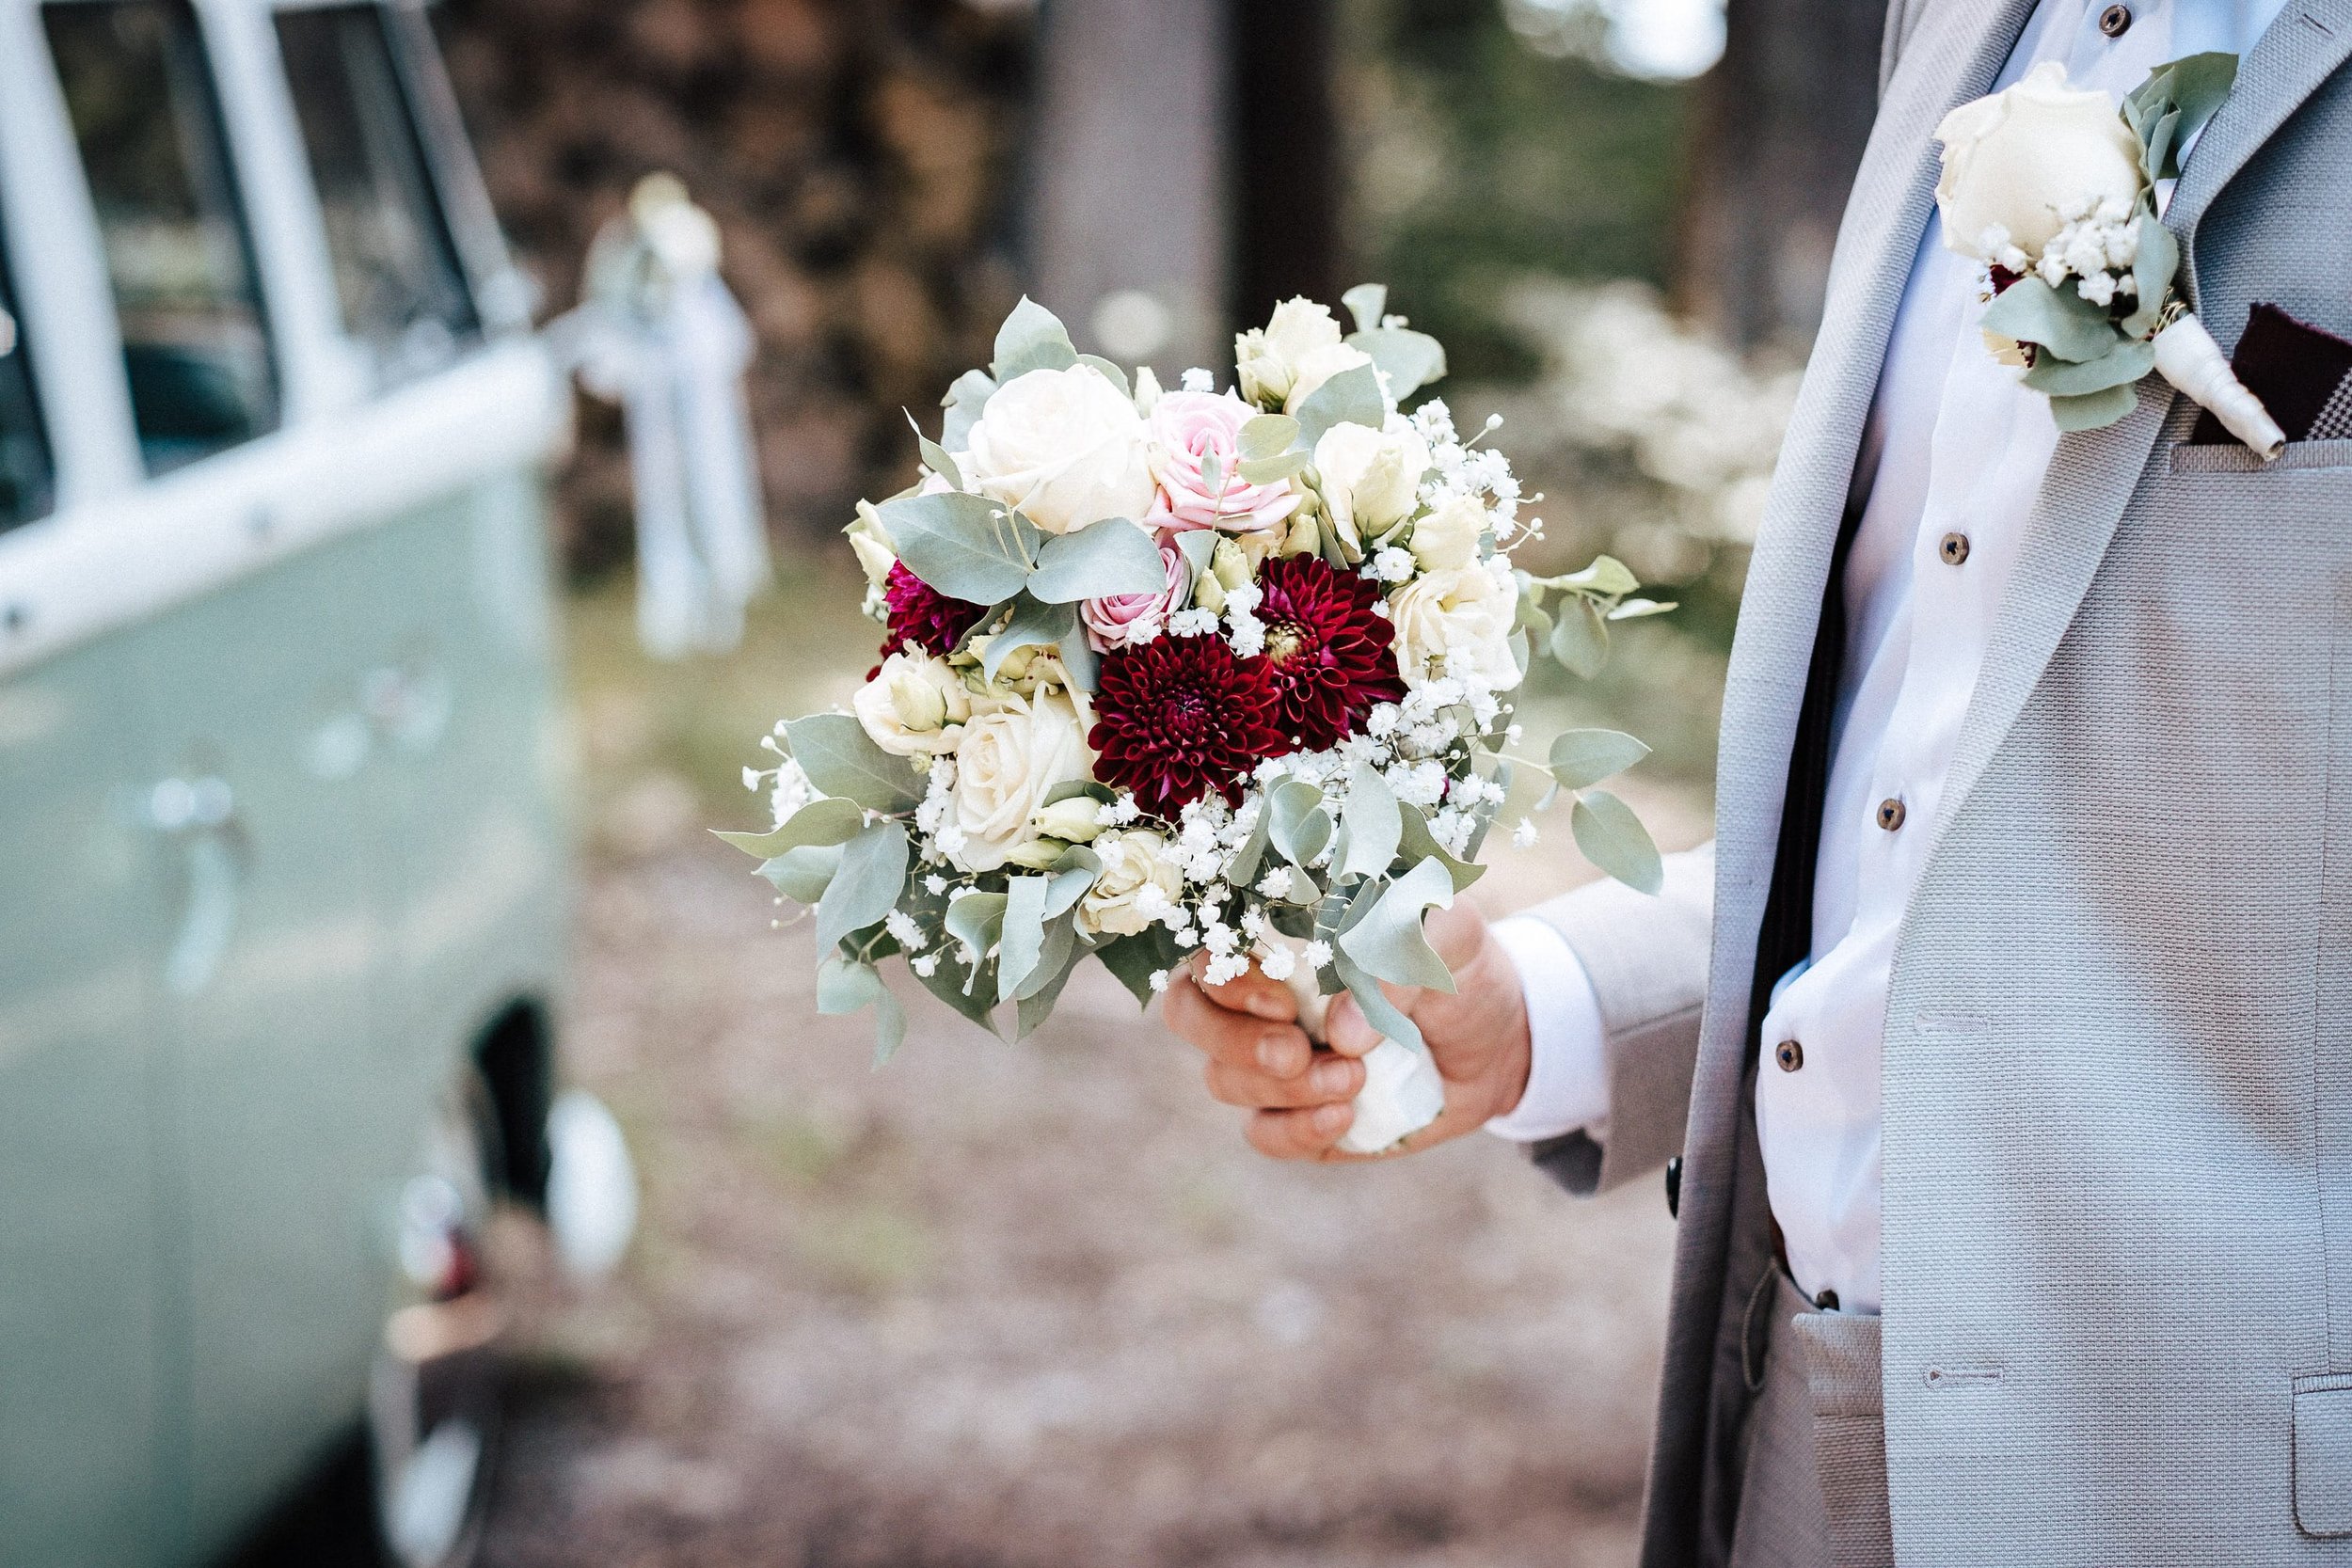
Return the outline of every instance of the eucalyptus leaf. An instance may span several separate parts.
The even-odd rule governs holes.
[[[985,497],[951,492],[905,498],[883,503],[878,510],[898,553],[914,574],[941,594],[977,605],[994,605],[1011,597],[1025,583],[1041,546],[1041,535],[1027,520],[1000,502]]]
[[[1156,925],[1136,935],[1117,937],[1095,949],[1096,956],[1143,1006],[1149,1007],[1154,995],[1150,983],[1152,974],[1173,970],[1182,962],[1182,956],[1168,931]]]
[[[1222,535],[1217,531],[1210,529],[1194,529],[1177,534],[1176,543],[1193,578],[1197,580],[1200,574],[1209,570],[1216,543]]]
[[[1416,863],[1434,861],[1445,867],[1456,892],[1466,890],[1485,874],[1486,866],[1454,856],[1438,845],[1420,808],[1400,803],[1399,812],[1401,827],[1400,852],[1406,859]]]
[[[1608,729],[1591,728],[1566,730],[1555,738],[1549,752],[1549,769],[1561,788],[1579,791],[1634,766],[1649,753],[1650,748],[1635,736]]]
[[[2141,139],[2151,142],[2166,119],[2178,115],[2161,157],[2152,157],[2149,171],[2153,179],[2171,178],[2180,171],[2175,155],[2216,113],[2233,89],[2239,66],[2236,55],[2224,52],[2210,52],[2182,57],[2159,66],[2125,100],[2122,115]]]
[[[2137,249],[2133,271],[2138,306],[2122,324],[2122,331],[2135,338],[2152,338],[2177,276],[2180,257],[2178,240],[2153,212],[2143,210],[2137,221]]]
[[[1306,398],[1295,413],[1300,428],[1296,443],[1300,450],[1311,451],[1324,434],[1341,423],[1354,423],[1378,431],[1385,423],[1387,408],[1374,366],[1362,364],[1330,377]]]
[[[1344,952],[1335,952],[1333,963],[1334,976],[1356,1000],[1367,1022],[1384,1037],[1424,1052],[1427,1046],[1415,1022],[1391,1002],[1375,978],[1352,960]]]
[[[1453,992],[1455,985],[1445,964],[1426,942],[1422,918],[1428,908],[1450,908],[1456,892],[1447,867],[1437,860],[1424,860],[1388,884],[1367,914],[1338,938],[1337,946],[1369,975],[1394,983]]]
[[[1526,628],[1515,626],[1506,638],[1506,648],[1510,653],[1519,676],[1523,679],[1532,668],[1533,658],[1533,647]]]
[[[716,836],[743,851],[764,859],[771,859],[801,846],[840,844],[854,836],[864,825],[864,814],[854,800],[828,798],[810,802],[796,813],[787,823],[766,833],[717,832]]]
[[[1376,368],[1388,377],[1390,396],[1401,400],[1446,376],[1447,360],[1441,342],[1427,334],[1400,327],[1374,327],[1357,332],[1345,341],[1371,356]]]
[[[826,1016],[840,1016],[853,1013],[872,1004],[885,989],[874,965],[835,954],[828,956],[819,965],[816,990],[818,1013]]]
[[[772,884],[783,895],[803,905],[816,905],[820,901],[841,863],[842,851],[839,846],[803,846],[765,862],[756,873]]]
[[[2010,285],[1988,307],[1980,321],[1984,331],[2040,345],[2059,358],[2078,362],[2100,357],[2118,342],[2118,335],[2104,310],[2082,298],[2074,289],[2055,290],[2038,276],[2028,276]]]
[[[1059,657],[1075,690],[1090,694],[1098,689],[1101,657],[1084,636],[1074,634],[1059,641]]]
[[[1043,541],[1025,589],[1033,599],[1051,604],[1068,604],[1089,598],[1158,593],[1167,586],[1167,568],[1153,536],[1130,520],[1112,517]]]
[[[876,1033],[872,1067],[877,1070],[888,1064],[904,1041],[907,1029],[907,1021],[903,1007],[896,996],[886,986],[882,986],[874,997]]]
[[[1249,885],[1257,879],[1265,850],[1269,843],[1272,826],[1271,814],[1266,803],[1262,800],[1251,829],[1229,864],[1229,874],[1234,885]]]
[[[2061,432],[2073,433],[2106,428],[2127,417],[2137,404],[2137,386],[2121,386],[2078,396],[2054,396],[2049,400],[2053,420]]]
[[[1318,786],[1293,778],[1277,786],[1266,800],[1265,814],[1270,821],[1270,843],[1303,874],[1311,861],[1328,845],[1332,829],[1330,815],[1323,809],[1323,792]]]
[[[984,958],[977,966],[967,966],[951,951],[941,954],[941,961],[928,977],[917,973],[916,979],[928,991],[971,1022],[984,1028],[990,1027],[990,1013],[995,993],[993,964]]]
[[[1293,451],[1260,459],[1244,459],[1238,466],[1237,472],[1242,480],[1252,484],[1271,484],[1282,483],[1306,470],[1311,456],[1305,451]]]
[[[1093,370],[1109,381],[1122,395],[1132,399],[1133,392],[1127,373],[1113,361],[1095,355],[1080,354],[1076,362]]]
[[[1045,904],[1051,882],[1047,876],[1014,876],[1008,880],[1000,940],[998,980],[998,1001],[1011,1001],[1038,963],[1044,941]]]
[[[1239,431],[1238,449],[1240,456],[1246,460],[1271,458],[1288,453],[1294,446],[1299,432],[1299,420],[1282,414],[1260,414],[1245,421]]]
[[[1606,618],[1611,623],[1649,617],[1670,612],[1679,607],[1675,601],[1655,601],[1644,598],[1635,598],[1623,601],[1608,611]]]
[[[1040,952],[1027,976],[1012,992],[1012,1000],[1025,1002],[1043,994],[1049,987],[1058,990],[1078,954],[1074,917],[1066,915],[1049,920],[1043,929]],[[1025,1018],[1019,1033],[1025,1035],[1035,1025]]]
[[[910,411],[901,409],[910,426],[917,436],[919,451],[925,466],[959,491],[964,488],[959,467],[952,457],[943,447],[925,436]]]
[[[1100,877],[1103,868],[1100,858],[1083,847],[1074,847],[1063,855],[1052,876],[1044,908],[1044,917],[1050,921],[1071,911]]]
[[[895,756],[876,745],[855,718],[845,714],[819,714],[786,721],[787,737],[792,755],[817,787],[828,796],[843,798],[874,811],[888,814],[911,812],[919,802],[914,773],[906,758]]]
[[[1662,863],[1651,837],[1631,809],[1607,791],[1594,790],[1579,796],[1571,813],[1571,829],[1580,849],[1596,866],[1639,892],[1654,895],[1662,890]]]
[[[844,847],[840,865],[818,906],[816,937],[819,951],[831,950],[848,934],[882,922],[897,904],[904,887],[910,858],[909,837],[902,823],[885,820],[871,825]]]
[[[996,382],[983,372],[972,369],[955,380],[941,403],[946,412],[943,422],[942,444],[952,449],[967,448],[971,428],[978,422],[987,403],[996,389]]]
[[[2024,376],[2024,386],[2052,396],[2077,396],[2132,385],[2153,371],[2154,352],[2152,341],[2121,341],[2113,350],[2097,359],[2074,364],[2055,357],[2040,359]]]
[[[1395,795],[1376,768],[1360,763],[1351,771],[1347,800],[1343,809],[1343,824],[1345,829],[1345,853],[1332,872],[1335,878],[1357,876],[1375,878],[1386,876],[1402,839],[1402,821]]]
[[[1062,370],[1076,364],[1078,356],[1063,324],[1053,313],[1025,295],[1000,328],[995,338],[993,373],[999,386],[1035,370]]]
[[[1563,605],[1551,631],[1549,647],[1553,657],[1571,673],[1585,680],[1595,677],[1605,665],[1610,646],[1604,613],[1596,602],[1580,596]]]
[[[1078,623],[1074,608],[1067,604],[1042,604],[1024,592],[1013,602],[1012,615],[1004,627],[991,636],[982,659],[982,678],[993,682],[1005,658],[1022,647],[1059,645],[1077,641]]]
[[[993,978],[995,964],[993,953],[1000,942],[1009,895],[999,893],[972,893],[951,902],[942,924],[949,938],[969,947],[974,958],[966,985],[984,1011],[998,999]],[[989,982],[986,989],[977,989],[983,978]]]
[[[1363,283],[1352,287],[1342,295],[1342,302],[1349,310],[1359,331],[1366,331],[1378,327],[1384,319],[1389,290],[1386,284]]]
[[[1607,597],[1616,597],[1637,591],[1641,585],[1638,577],[1615,557],[1600,554],[1584,569],[1557,579],[1560,587],[1581,590]]]

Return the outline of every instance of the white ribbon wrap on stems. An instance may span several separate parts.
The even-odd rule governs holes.
[[[1366,1084],[1352,1101],[1353,1120],[1336,1147],[1343,1152],[1361,1155],[1381,1153],[1436,1120],[1445,1107],[1445,1084],[1428,1053],[1385,1037],[1362,1060],[1366,1069]],[[1313,969],[1295,956],[1304,943],[1272,935],[1267,940],[1290,949],[1295,960],[1284,981],[1297,1002],[1300,1026],[1318,1048],[1327,1044],[1326,1022],[1333,997],[1321,994]]]
[[[2213,337],[2194,313],[2182,313],[2158,329],[2153,341],[2155,369],[2171,386],[2215,415],[2225,429],[2268,463],[2280,455],[2286,444],[2286,436],[2256,396],[2237,378]]]

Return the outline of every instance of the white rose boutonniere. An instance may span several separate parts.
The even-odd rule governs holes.
[[[1983,262],[1989,306],[1981,321],[1989,347],[2000,360],[2025,368],[2025,384],[2045,394],[2061,431],[2090,430],[2117,422],[2137,404],[2137,383],[2153,371],[2217,416],[2227,429],[2267,460],[2278,455],[2285,437],[2259,402],[2235,377],[2213,339],[2177,291],[2178,244],[2157,215],[2156,182],[2178,176],[2180,152],[2228,96],[2237,69],[2234,55],[2206,53],[2162,65],[2117,110],[2104,93],[2070,88],[2061,64],[2047,61],[2007,90],[1959,106],[1936,129],[1944,152],[1936,196],[1947,247]]]

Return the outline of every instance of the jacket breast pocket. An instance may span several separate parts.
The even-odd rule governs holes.
[[[2173,476],[2212,475],[2251,475],[2301,471],[2352,468],[2352,438],[2290,442],[2279,458],[2267,464],[2247,447],[2235,442],[2206,445],[2177,444],[2170,448],[2169,468]]]

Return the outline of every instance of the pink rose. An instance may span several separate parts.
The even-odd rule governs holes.
[[[1288,518],[1300,500],[1286,483],[1252,484],[1240,478],[1239,432],[1258,410],[1232,394],[1181,391],[1162,394],[1149,418],[1151,467],[1158,487],[1146,521],[1148,526],[1182,530],[1216,527],[1237,532],[1269,529]],[[1222,472],[1221,489],[1205,482],[1204,465],[1213,454]]]
[[[1192,581],[1182,552],[1172,544],[1163,543],[1160,547],[1167,575],[1167,587],[1157,593],[1108,596],[1085,600],[1079,605],[1079,615],[1089,644],[1098,652],[1151,641],[1165,629],[1168,616],[1187,600]]]

